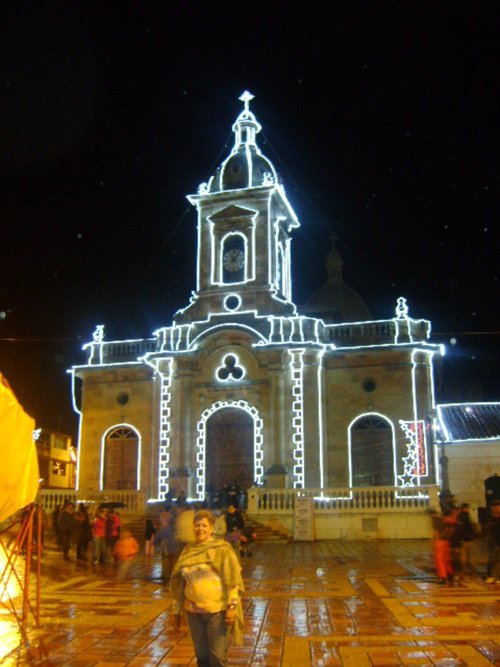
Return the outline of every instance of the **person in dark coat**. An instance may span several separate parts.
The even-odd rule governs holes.
[[[76,554],[77,560],[87,560],[87,551],[88,545],[92,538],[92,535],[88,513],[82,502],[79,506],[75,516],[75,521],[74,534],[76,546]]]
[[[61,545],[63,552],[63,556],[64,560],[69,561],[69,552],[74,535],[75,523],[75,517],[74,512],[75,508],[73,502],[67,502],[61,511],[58,520],[58,526],[60,535]]]
[[[465,574],[468,570],[472,574],[477,575],[477,571],[471,560],[470,551],[471,545],[476,535],[476,531],[470,515],[470,506],[466,503],[462,503],[460,507],[460,511],[457,517],[458,522],[457,529],[458,554],[459,571],[461,575]]]

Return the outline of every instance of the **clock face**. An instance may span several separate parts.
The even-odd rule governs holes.
[[[223,265],[225,270],[229,272],[235,272],[243,269],[244,265],[244,254],[242,250],[238,248],[234,248],[229,250],[224,254],[223,259]]]

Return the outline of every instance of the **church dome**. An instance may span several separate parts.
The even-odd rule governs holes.
[[[332,237],[332,247],[326,259],[327,283],[314,292],[301,309],[304,314],[322,319],[328,324],[335,323],[367,321],[373,319],[370,310],[358,293],[344,283],[342,273],[343,261],[335,243],[335,237]]]
[[[271,161],[262,154],[256,143],[256,136],[262,128],[249,108],[249,103],[253,96],[246,91],[240,98],[244,103],[245,107],[238,117],[233,125],[233,130],[235,139],[233,147],[229,156],[218,168],[208,183],[208,192],[216,192],[272,185],[278,182],[279,177]]]

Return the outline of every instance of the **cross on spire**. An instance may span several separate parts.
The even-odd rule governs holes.
[[[249,112],[249,102],[255,97],[248,91],[244,91],[242,95],[238,99],[243,102],[245,106],[244,110],[246,114],[247,113]]]

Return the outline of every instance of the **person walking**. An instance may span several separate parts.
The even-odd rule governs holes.
[[[195,541],[195,536],[193,524],[194,520],[195,512],[187,503],[179,507],[176,518],[174,532],[175,541],[177,545],[177,554],[189,543]]]
[[[174,629],[180,630],[182,609],[186,613],[199,667],[225,667],[227,663],[227,648],[230,638],[237,644],[242,644],[243,613],[241,599],[244,588],[241,576],[241,567],[232,547],[224,540],[213,539],[215,518],[209,510],[200,510],[195,514],[194,521],[195,542],[187,545],[181,553],[173,569],[171,579],[172,608]]]
[[[121,536],[116,542],[113,547],[113,556],[115,561],[119,563],[117,578],[118,581],[123,581],[126,577],[133,562],[139,551],[139,545],[129,529],[125,529],[121,531]]]
[[[454,571],[452,557],[452,546],[451,544],[457,523],[458,508],[453,508],[450,512],[440,516],[435,510],[431,513],[434,535],[434,552],[436,568],[440,583],[453,582]]]
[[[476,568],[472,562],[470,553],[472,543],[477,533],[478,526],[472,522],[470,514],[470,506],[467,502],[460,505],[460,511],[457,517],[458,525],[457,532],[460,537],[460,543],[458,547],[458,560],[460,564],[460,574],[463,575],[467,572],[474,575],[478,574]]]

